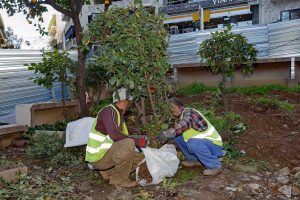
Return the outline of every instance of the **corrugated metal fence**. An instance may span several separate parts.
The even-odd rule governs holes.
[[[53,89],[49,90],[37,85],[30,80],[27,79],[35,74],[31,71],[28,71],[26,66],[23,64],[36,63],[41,62],[43,54],[41,50],[26,50],[4,49],[0,49],[0,118],[4,116],[14,115],[15,109],[15,105],[20,104],[25,104],[37,102],[43,102],[55,99],[60,101],[61,97],[60,90],[61,88],[60,83],[55,83]],[[69,90],[65,87],[66,98],[69,98]]]
[[[249,27],[241,28],[234,28],[233,32],[237,33],[241,33],[247,38],[250,43],[254,44],[258,51],[258,58],[268,58],[289,57],[300,56],[300,20],[292,20],[294,21],[283,22],[266,25],[258,25]],[[169,40],[169,46],[168,51],[169,59],[171,64],[180,64],[199,63],[201,58],[196,54],[199,50],[199,45],[206,39],[211,37],[210,29],[206,31],[201,31],[171,36]]]

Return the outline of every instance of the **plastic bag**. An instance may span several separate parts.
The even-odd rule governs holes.
[[[146,180],[142,179],[138,177],[138,173],[139,167],[137,169],[136,176],[137,183],[143,186],[152,184],[156,184],[160,183],[163,179],[165,177],[170,177],[174,176],[177,171],[180,162],[177,156],[177,154],[175,146],[171,144],[166,144],[159,149],[155,149],[147,147],[142,149],[144,154],[146,163],[149,171],[152,177],[152,182],[147,184]]]
[[[66,142],[64,146],[65,147],[70,147],[83,145],[87,144],[90,131],[91,131],[92,125],[95,119],[95,118],[90,117],[86,117],[72,122],[70,122],[67,124],[66,133]]]

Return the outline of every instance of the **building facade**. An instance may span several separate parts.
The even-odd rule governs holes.
[[[80,19],[83,30],[83,31],[87,31],[89,23],[92,21],[94,15],[98,14],[103,11],[104,11],[104,0],[90,0],[90,5],[84,5],[80,14]],[[63,41],[63,45],[64,49],[70,49],[76,47],[76,41],[74,27],[72,20],[67,16],[63,15],[62,20],[63,22],[64,20],[65,24],[64,30],[62,34]],[[142,0],[143,6],[144,6],[154,10],[155,12],[159,12],[158,11],[161,6],[163,0]],[[110,8],[115,6],[120,7],[127,7],[135,0],[112,0],[112,4]]]
[[[259,0],[259,11],[260,15],[259,16],[261,25],[262,24],[269,24],[278,22],[283,21],[287,21],[300,18],[300,1],[298,0]]]

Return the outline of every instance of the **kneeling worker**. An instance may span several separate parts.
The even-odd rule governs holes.
[[[94,122],[90,132],[86,150],[86,155],[85,160],[91,164],[93,168],[100,170],[100,172],[104,179],[109,179],[109,183],[116,186],[127,187],[131,187],[136,185],[136,182],[130,180],[129,176],[133,166],[135,143],[133,139],[128,137],[129,133],[123,118],[123,114],[128,110],[132,97],[127,95],[125,88],[120,88],[117,92],[113,94],[113,104],[106,106],[100,110]]]
[[[203,172],[204,175],[216,175],[220,173],[222,168],[219,159],[222,155],[222,140],[216,129],[212,125],[200,112],[192,108],[184,108],[183,103],[179,99],[174,97],[170,99],[173,115],[177,117],[177,121],[174,127],[162,132],[157,138],[163,143],[169,138],[175,138],[175,142],[179,147],[187,160],[181,162],[183,166],[190,167],[197,165],[200,165],[199,160],[206,168]]]

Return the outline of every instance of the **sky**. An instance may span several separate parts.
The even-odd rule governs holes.
[[[0,13],[2,16],[4,23],[5,28],[10,27],[13,29],[15,35],[16,35],[23,38],[23,43],[21,48],[24,49],[41,49],[48,46],[49,36],[40,37],[39,32],[35,30],[36,28],[32,25],[35,23],[29,24],[26,19],[26,16],[22,14],[16,14],[9,18],[5,10],[1,9],[0,8]],[[53,7],[47,6],[48,10],[48,12],[43,14],[44,23],[41,26],[46,27],[46,31],[48,29],[48,25],[50,21],[52,15],[57,13],[59,13],[52,8]],[[27,40],[30,42],[31,46],[28,47],[24,42]]]

